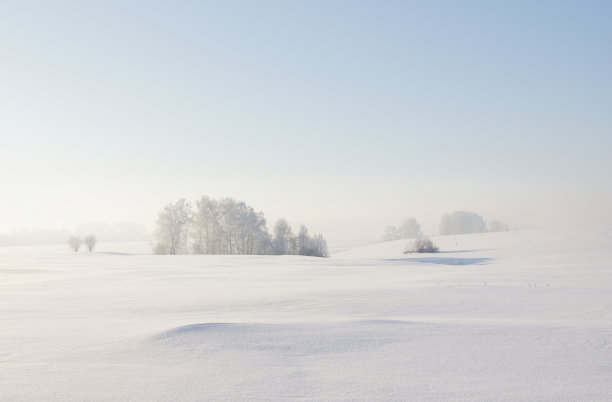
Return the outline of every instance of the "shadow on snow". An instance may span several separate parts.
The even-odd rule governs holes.
[[[385,261],[400,262],[413,262],[430,264],[449,265],[485,265],[491,263],[493,259],[491,258],[462,258],[440,257],[415,257],[411,258],[386,259]]]

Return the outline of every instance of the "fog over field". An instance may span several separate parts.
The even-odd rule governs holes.
[[[373,1],[60,1],[2,2],[0,12],[0,400],[611,400],[612,270],[612,3],[598,0],[465,2]]]
[[[264,212],[271,223],[282,217],[297,226],[299,221],[337,241],[375,241],[383,227],[407,216],[418,217],[427,233],[436,233],[441,215],[454,210],[476,211],[488,219],[500,219],[522,229],[610,226],[612,194],[610,92],[610,5],[606,2],[512,2],[488,4],[385,2],[381,4],[354,2],[261,3],[257,2],[61,2],[7,3],[0,14],[2,57],[0,65],[0,172],[2,185],[0,234],[27,229],[72,231],[89,222],[144,224],[151,233],[156,214],[166,202],[201,197],[235,197]]]

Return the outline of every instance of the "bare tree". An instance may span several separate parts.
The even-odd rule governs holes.
[[[305,225],[301,225],[298,233],[297,240],[297,247],[299,255],[309,256],[313,254],[312,245],[312,240],[308,234],[308,230]]]
[[[82,243],[82,241],[80,237],[76,236],[71,236],[68,240],[68,244],[70,247],[74,252],[78,252],[79,249]]]
[[[156,243],[154,251],[158,254],[170,254],[172,255],[187,252],[187,245],[189,224],[192,222],[192,212],[191,205],[185,199],[181,199],[174,203],[169,203],[160,211],[158,215],[156,235]]]
[[[329,253],[327,243],[321,234],[316,234],[312,239],[312,256],[321,257],[329,257]]]
[[[293,240],[294,237],[291,228],[287,221],[284,219],[279,219],[276,223],[274,228],[274,232],[273,245],[275,254],[280,255],[293,254],[294,243],[298,243]]]
[[[97,240],[95,236],[93,235],[89,235],[84,238],[84,242],[87,247],[89,252],[91,252],[94,250]]]
[[[274,250],[271,235],[266,231],[262,231],[257,234],[255,245],[256,243],[256,250],[255,254],[264,255],[270,255],[274,254]]]
[[[202,196],[196,203],[196,210],[191,234],[192,238],[192,249],[195,254],[215,254],[219,252],[218,247],[219,247],[220,229],[218,205],[217,201],[206,196]]]

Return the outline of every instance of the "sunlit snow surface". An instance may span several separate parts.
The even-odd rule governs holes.
[[[402,254],[406,241],[374,244],[334,254],[330,259],[289,256],[153,256],[147,244],[99,244],[96,253],[72,253],[67,246],[0,248],[0,401],[136,400],[159,401],[182,400],[499,400],[612,401],[612,231],[575,233],[517,232],[433,238],[443,252],[434,255]]]

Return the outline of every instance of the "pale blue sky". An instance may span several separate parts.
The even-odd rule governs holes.
[[[441,213],[463,208],[522,227],[544,227],[561,222],[612,225],[612,163],[609,156],[612,144],[612,3],[607,1],[409,2],[305,1],[131,2],[121,1],[0,2],[0,162],[2,185],[0,232],[29,227],[48,228],[71,227],[89,220],[127,220],[151,224],[158,209],[167,201],[204,195],[237,197],[264,211],[271,221],[283,215],[291,222],[308,222],[314,229],[340,238],[366,226],[375,239],[386,225],[413,215],[434,233]]]

